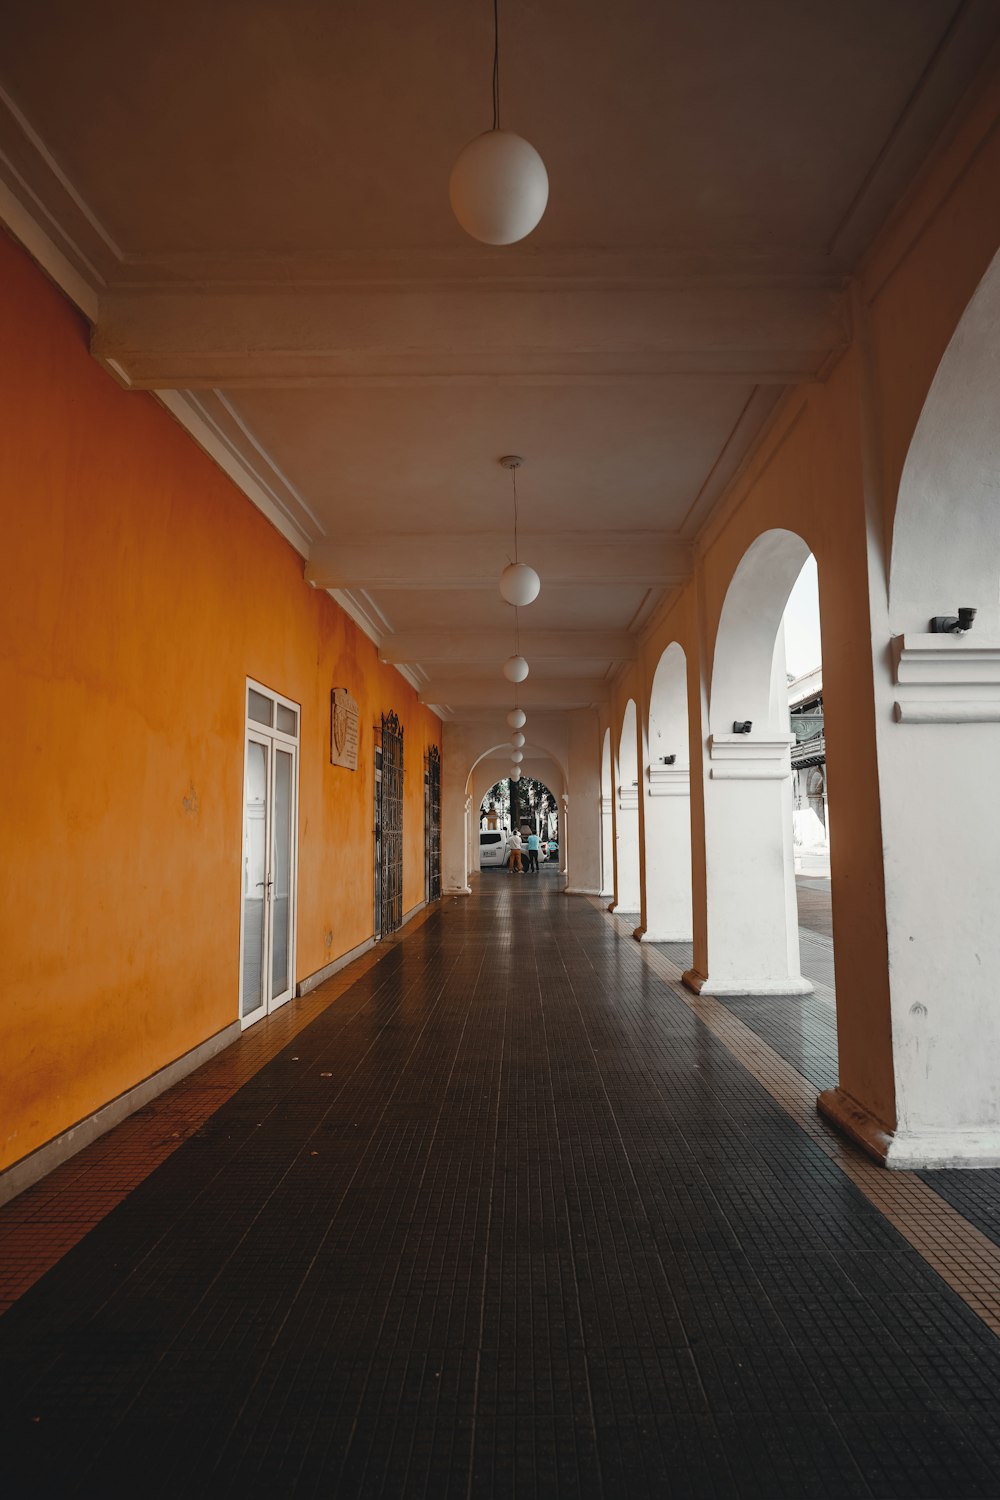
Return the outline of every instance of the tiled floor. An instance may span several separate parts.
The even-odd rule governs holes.
[[[799,1029],[758,1002],[711,1002],[680,991],[674,954],[640,946],[593,902],[560,895],[557,880],[491,877],[468,900],[450,902],[378,960],[364,961],[248,1045],[279,1048],[272,1061],[235,1055],[236,1073],[193,1077],[177,1096],[218,1087],[219,1107],[192,1115],[165,1099],[169,1154],[0,1318],[0,1492],[14,1496],[786,1496],[994,1496],[1000,1493],[1000,1341],[992,1330],[994,1243],[928,1180],[880,1171],[830,1135],[811,1109],[833,1015],[829,997],[796,1006]],[[968,1289],[975,1273],[983,1278],[981,1309]]]

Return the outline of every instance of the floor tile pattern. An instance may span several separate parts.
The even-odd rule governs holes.
[[[10,1202],[0,1206],[0,1315],[187,1139],[227,1100],[290,1040],[390,951],[403,934],[362,955],[310,994],[294,1000],[240,1036],[236,1042]],[[416,915],[403,933],[412,931],[431,915],[428,908]]]
[[[367,970],[214,1111],[0,1319],[0,1443],[8,1495],[703,1497],[984,1496],[1000,1494],[1000,1339],[906,1236],[935,1213],[945,1227],[965,1222],[918,1178],[881,1172],[831,1137],[810,1109],[816,1088],[723,1005],[681,993],[670,957],[635,943],[622,924],[547,881],[481,880],[473,898],[449,904]]]

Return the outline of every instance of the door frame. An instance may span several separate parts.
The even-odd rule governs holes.
[[[240,924],[237,984],[237,1017],[243,1030],[280,1008],[295,996],[297,942],[299,782],[300,773],[301,705],[248,675],[244,684],[244,718],[241,799]],[[242,1015],[245,938],[245,900],[243,892],[243,874],[247,861],[246,790],[248,746],[252,741],[268,746],[268,761],[265,812],[266,836],[266,880],[271,868],[273,833],[273,796],[275,751],[277,747],[292,754],[292,774],[290,818],[290,870],[288,958],[289,986],[279,999],[270,995],[271,967],[271,933],[270,906],[265,915],[262,966],[266,973],[265,997],[261,1005],[247,1017]],[[270,699],[274,708],[270,727],[249,717],[249,696],[251,691]],[[276,727],[278,705],[295,713],[295,734]]]

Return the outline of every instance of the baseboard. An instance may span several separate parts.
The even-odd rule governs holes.
[[[1000,1131],[971,1128],[912,1130],[889,1128],[840,1088],[823,1091],[817,1101],[817,1111],[836,1129],[847,1136],[876,1161],[892,1170],[991,1169],[1000,1166]]]
[[[304,997],[349,964],[371,949],[375,943],[375,936],[370,936],[361,943],[320,969],[298,982],[296,989],[296,997]]]
[[[338,972],[374,947],[376,943],[375,936],[370,936],[364,941],[312,974],[299,981],[296,988],[296,997],[306,996]],[[400,927],[397,931],[401,931],[410,921],[427,907],[428,902],[424,899],[413,907],[403,916]]]
[[[779,996],[798,997],[814,994],[814,985],[805,978],[788,978],[777,980],[746,979],[726,980],[715,980],[695,969],[690,969],[683,974],[682,981],[685,987],[697,994],[722,997],[753,996],[772,997]]]
[[[236,1020],[191,1050],[121,1094],[0,1173],[0,1205],[10,1201],[109,1130],[113,1128],[237,1040],[241,1034],[240,1022]]]
[[[647,929],[637,929],[635,935],[641,943],[690,943],[694,940],[690,931],[683,935],[678,933],[661,933]]]
[[[598,896],[603,894],[595,888],[588,888],[572,887],[566,886],[563,891],[563,894],[570,895],[575,895],[591,897]]]

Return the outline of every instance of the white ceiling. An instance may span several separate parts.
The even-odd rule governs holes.
[[[503,123],[531,138],[547,162],[552,192],[546,218],[525,243],[499,252],[468,241],[449,214],[446,183],[453,156],[488,120],[492,9],[486,1],[184,0],[148,7],[126,0],[8,0],[0,65],[0,183],[40,222],[99,300],[93,349],[133,386],[177,393],[172,409],[197,415],[249,472],[318,586],[334,586],[429,698],[457,717],[502,709],[512,695],[499,670],[513,622],[495,584],[509,551],[511,493],[499,456],[520,452],[522,555],[543,575],[542,597],[520,616],[532,676],[520,696],[560,710],[599,701],[661,599],[690,566],[690,544],[785,388],[818,375],[847,338],[843,281],[948,119],[1000,27],[995,0],[677,0],[501,0]]]

